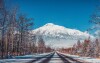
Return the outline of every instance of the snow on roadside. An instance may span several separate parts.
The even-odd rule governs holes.
[[[75,59],[85,61],[91,63],[100,63],[100,59],[88,57],[81,57],[76,55],[72,55],[63,53],[60,53],[66,55]]]
[[[16,56],[12,59],[0,59],[0,63],[26,63],[32,60],[35,60],[35,57],[39,57],[50,54],[51,53],[45,53],[41,54],[34,54],[21,56]]]
[[[24,59],[31,58],[38,57],[50,54],[51,53],[44,53],[40,54],[33,54],[21,56],[13,56],[17,59]]]
[[[30,61],[34,59],[2,59],[4,60],[0,60],[0,63],[25,63]]]

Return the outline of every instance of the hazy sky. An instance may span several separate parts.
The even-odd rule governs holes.
[[[19,8],[20,10],[19,12],[25,13],[29,16],[27,17],[33,17],[34,19],[34,24],[35,22],[34,28],[37,28],[47,23],[52,23],[64,26],[69,28],[73,28],[78,29],[82,31],[84,31],[92,25],[88,22],[90,19],[90,17],[95,10],[97,5],[98,5],[99,1],[97,0],[5,0],[8,6],[9,8],[9,6],[13,6],[17,5],[21,8]]]

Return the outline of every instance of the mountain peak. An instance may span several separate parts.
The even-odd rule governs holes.
[[[34,34],[42,35],[44,37],[57,38],[70,39],[85,39],[89,37],[90,36],[91,36],[89,33],[83,32],[79,30],[67,28],[63,26],[56,25],[52,23],[48,23],[43,26],[34,30],[33,29]]]
[[[48,23],[43,26],[51,26],[56,25],[52,23]]]

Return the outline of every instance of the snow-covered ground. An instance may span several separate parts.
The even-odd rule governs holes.
[[[34,54],[21,56],[15,56],[16,59],[28,59],[26,58],[30,59],[28,58],[34,58],[39,57],[50,54],[51,53],[43,53],[41,54]]]
[[[30,61],[34,59],[2,59],[4,60],[0,60],[0,63],[25,63]]]
[[[45,53],[41,54],[36,54],[28,55],[20,56],[16,56],[12,59],[0,59],[0,63],[26,63],[32,60],[35,60],[36,57],[42,57],[42,56],[50,54],[51,53]]]
[[[100,63],[100,59],[88,57],[81,57],[76,55],[72,55],[63,53],[60,53],[66,55],[75,59],[84,61],[90,63]]]
[[[15,58],[11,59],[2,59],[1,58],[0,63],[26,63],[32,60],[35,60],[36,57],[42,57],[42,56],[50,54],[51,53],[46,53],[42,54],[35,54],[29,55],[19,56],[15,56]],[[81,57],[76,55],[72,55],[63,53],[60,53],[66,55],[75,59],[84,61],[90,63],[100,63],[100,59],[93,58],[89,57]]]

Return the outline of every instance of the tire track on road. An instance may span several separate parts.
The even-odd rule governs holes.
[[[49,56],[54,54],[55,53],[51,53],[42,57],[37,57],[36,60],[32,60],[32,61],[26,63],[31,63],[41,60],[43,58],[45,58]]]

